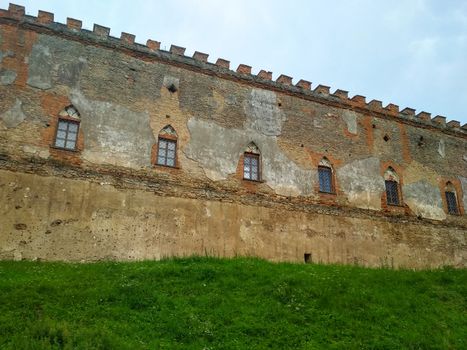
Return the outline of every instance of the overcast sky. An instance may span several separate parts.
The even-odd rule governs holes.
[[[187,47],[186,55],[191,56],[195,50],[208,53],[210,62],[215,62],[218,57],[229,59],[233,70],[241,63],[253,66],[253,74],[262,69],[273,71],[273,80],[282,73],[294,77],[294,84],[300,79],[312,81],[315,88],[318,84],[331,86],[331,91],[338,89],[348,90],[350,96],[358,94],[366,96],[368,102],[372,99],[382,100],[384,106],[390,103],[432,113],[446,116],[450,120],[457,120],[467,124],[467,0],[329,0],[325,1],[305,0],[251,0],[219,1],[211,0],[133,1],[113,0],[102,1],[92,0],[68,1],[60,0],[14,0],[14,4],[25,5],[27,14],[36,16],[39,9],[55,13],[55,21],[64,23],[70,17],[82,20],[84,28],[91,30],[94,22],[111,28],[111,35],[119,37],[122,31],[135,34],[137,43],[146,43],[147,38],[161,41],[161,48],[169,49],[171,44]],[[0,8],[8,8],[8,1],[0,0]]]

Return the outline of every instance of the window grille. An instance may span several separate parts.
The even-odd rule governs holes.
[[[69,150],[75,150],[76,148],[77,138],[79,126],[79,122],[62,119],[59,119],[55,141],[55,147],[64,149]]]
[[[174,140],[159,138],[158,148],[157,163],[158,165],[162,165],[171,167],[175,167],[176,161],[176,141]]]
[[[446,191],[445,193],[448,211],[449,214],[457,215],[459,214],[456,197],[455,193],[450,191]]]
[[[328,167],[323,166],[319,166],[318,168],[319,184],[319,190],[320,192],[329,193],[334,193],[334,191],[332,179],[332,169]]]
[[[399,184],[395,181],[391,180],[387,180],[385,181],[386,191],[386,200],[388,205],[400,205],[399,194],[399,187],[398,189]]]
[[[259,181],[260,177],[259,172],[259,155],[257,154],[249,153],[245,153],[244,156],[243,167],[244,175],[244,179]]]

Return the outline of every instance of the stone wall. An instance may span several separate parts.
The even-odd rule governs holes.
[[[0,258],[36,258],[52,260],[149,259],[175,255],[204,254],[226,256],[255,255],[274,260],[303,261],[304,253],[311,253],[313,261],[351,263],[373,266],[435,267],[443,265],[466,266],[467,140],[466,126],[440,116],[430,119],[430,114],[406,108],[401,111],[393,103],[384,108],[379,101],[366,102],[363,96],[348,97],[347,91],[338,90],[332,95],[324,85],[311,90],[309,82],[301,80],[294,86],[291,78],[283,75],[273,82],[269,71],[251,75],[251,67],[240,65],[236,72],[230,71],[228,61],[220,59],[214,64],[207,62],[207,55],[196,52],[192,58],[184,55],[184,48],[172,46],[170,52],[160,50],[157,42],[149,40],[146,46],[134,43],[134,36],[124,33],[120,39],[109,37],[109,29],[95,24],[93,32],[81,30],[81,22],[69,18],[66,25],[53,22],[53,14],[40,11],[37,18],[24,15],[24,8],[11,4],[9,10],[0,10]],[[76,150],[65,150],[54,147],[57,123],[65,108],[71,105],[79,112],[79,131]],[[155,165],[159,132],[168,125],[175,129],[177,145],[176,168]],[[243,154],[250,143],[254,143],[261,152],[261,181],[243,180]],[[385,173],[389,167],[397,174],[400,186],[401,206],[388,205],[385,196]],[[335,194],[319,192],[318,166],[324,159],[332,165]],[[448,214],[444,191],[449,181],[457,196],[459,215]]]

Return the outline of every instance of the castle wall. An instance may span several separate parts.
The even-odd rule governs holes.
[[[253,76],[244,66],[235,72],[226,69],[223,61],[213,64],[184,56],[177,47],[168,52],[136,44],[125,35],[121,39],[109,38],[105,28],[97,26],[94,33],[76,29],[72,20],[66,26],[54,23],[42,13],[42,20],[22,15],[20,7],[0,12],[0,209],[0,257],[56,260],[141,259],[197,253],[225,256],[256,255],[274,260],[302,261],[304,253],[311,253],[315,261],[415,267],[466,264],[467,146],[467,132],[457,124],[437,117],[432,120],[423,112],[416,116],[409,108],[400,113],[395,104],[383,108],[377,100],[367,104],[358,96],[350,99],[340,89],[333,94],[321,85],[312,92],[305,81],[293,87],[286,76],[273,83],[267,75]],[[80,112],[80,128],[76,150],[70,151],[53,148],[59,113],[71,104]],[[177,133],[177,159],[175,168],[154,165],[159,131],[170,124]],[[251,141],[261,150],[261,182],[243,180],[242,156]],[[392,167],[400,178],[401,206],[386,205],[384,171]],[[319,193],[317,168],[324,156],[333,165],[336,194]],[[444,191],[448,180],[455,187],[460,215],[448,215]]]

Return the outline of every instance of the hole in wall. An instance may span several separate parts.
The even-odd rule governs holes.
[[[423,147],[425,144],[423,136],[420,136],[418,143],[419,148],[420,147]]]
[[[280,107],[283,105],[279,102],[278,105]]]
[[[304,147],[304,144],[301,144],[301,147]]]
[[[170,115],[166,115],[166,118],[170,118]]]
[[[304,253],[304,262],[308,264],[311,263],[312,263],[312,257],[311,253]]]
[[[386,134],[383,138],[385,142],[389,141],[390,139],[388,135]]]
[[[176,88],[175,84],[172,84],[168,86],[167,89],[172,93],[176,92],[177,90],[177,86]]]
[[[372,124],[372,128],[375,129],[376,127],[376,125],[374,124]]]

